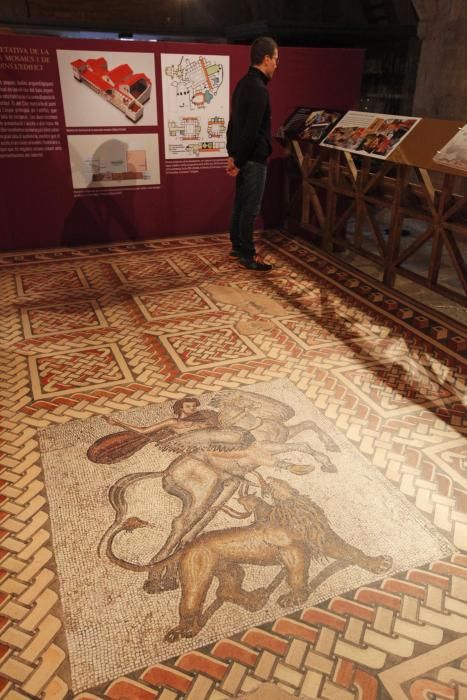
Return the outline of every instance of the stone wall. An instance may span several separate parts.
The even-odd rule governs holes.
[[[412,0],[419,17],[418,33],[422,43],[413,110],[417,116],[428,116],[436,118],[453,119],[467,119],[467,2],[463,0]]]

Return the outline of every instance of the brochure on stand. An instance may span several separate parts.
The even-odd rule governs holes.
[[[453,138],[448,141],[442,149],[437,152],[433,159],[436,163],[465,171],[467,171],[467,124],[460,128]]]
[[[420,118],[403,116],[353,111],[349,111],[321,142],[322,146],[351,152],[360,155],[369,155],[374,158],[385,159],[394,151],[418,123]]]
[[[342,117],[344,113],[334,110],[329,110],[301,106],[296,108],[279,129],[276,135],[277,138],[286,138],[303,141],[308,141],[318,143]]]

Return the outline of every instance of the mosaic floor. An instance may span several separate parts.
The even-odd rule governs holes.
[[[467,333],[464,326],[422,306],[296,240],[271,232],[260,240],[261,253],[277,265],[271,274],[247,271],[229,256],[228,239],[221,235],[120,245],[0,255],[0,375],[1,379],[0,488],[0,698],[63,698],[129,700],[199,700],[313,698],[341,700],[467,698],[467,456],[466,375]]]

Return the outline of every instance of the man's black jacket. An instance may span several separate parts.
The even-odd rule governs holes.
[[[227,132],[227,152],[234,160],[235,165],[240,168],[249,160],[265,163],[272,150],[271,139],[271,110],[267,85],[269,81],[262,71],[251,66],[246,74],[238,83],[234,91],[232,99],[232,110]]]

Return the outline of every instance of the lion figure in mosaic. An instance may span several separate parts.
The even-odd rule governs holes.
[[[300,605],[305,602],[316,584],[309,580],[309,568],[312,559],[332,558],[342,567],[356,565],[377,574],[384,574],[393,564],[389,556],[370,556],[346,542],[334,532],[323,510],[318,505],[281,479],[270,478],[266,481],[258,475],[262,485],[261,496],[248,494],[248,486],[242,488],[237,500],[245,510],[238,512],[226,506],[222,509],[235,518],[253,518],[253,523],[243,527],[233,527],[204,533],[172,555],[171,559],[177,563],[181,587],[181,597],[179,607],[179,624],[166,634],[165,641],[174,642],[183,637],[196,636],[215,611],[225,602],[235,603],[251,611],[259,610],[265,605],[273,591],[286,578],[289,589],[278,598],[278,604],[286,608]],[[268,587],[245,590],[242,586],[245,575],[243,566],[251,564],[259,566],[281,566],[281,570]],[[203,612],[206,597],[215,576],[219,582],[215,601]]]

